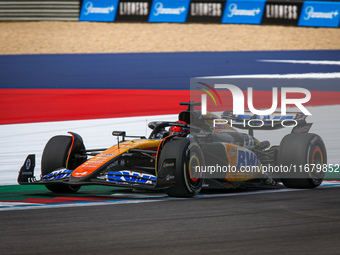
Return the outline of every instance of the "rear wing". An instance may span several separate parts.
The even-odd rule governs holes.
[[[275,130],[280,129],[286,127],[293,127],[292,133],[307,133],[313,124],[306,122],[307,115],[300,112],[289,112],[285,115],[281,115],[279,112],[275,112],[269,115],[255,115],[250,112],[245,112],[245,114],[235,114],[231,111],[224,111],[221,116],[221,118],[227,120],[230,126],[242,129],[248,129],[251,134],[253,129],[262,130]]]

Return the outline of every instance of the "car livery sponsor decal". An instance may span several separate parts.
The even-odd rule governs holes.
[[[172,162],[168,163],[164,161],[162,165],[163,168],[170,167],[174,167],[175,166],[175,162]]]
[[[55,180],[68,178],[72,172],[71,170],[65,169],[62,169],[54,171],[49,174],[43,176],[42,179],[43,180]]]
[[[160,142],[159,140],[138,140],[134,141],[126,141],[113,146],[99,154],[93,157],[81,165],[72,172],[72,177],[82,177],[91,174],[100,167],[121,154],[126,153],[129,149],[134,148],[144,149],[151,148],[157,148]],[[121,160],[120,164],[122,165],[124,160]]]
[[[226,153],[228,160],[229,165],[228,167],[229,171],[226,171],[225,179],[229,181],[242,181],[250,179],[257,178],[260,173],[261,175],[261,165],[260,161],[256,155],[251,151],[236,145],[225,143],[222,144],[225,146]],[[247,167],[254,167],[254,171],[244,171]]]
[[[236,167],[237,169],[241,169],[241,167],[250,166],[259,166],[259,160],[257,156],[251,151],[246,149],[237,148],[237,162]]]
[[[137,184],[135,185],[142,184],[149,184],[153,185],[157,183],[156,182],[157,178],[155,176],[148,174],[135,172],[133,171],[119,171],[115,172],[109,172],[107,175],[107,181],[112,182],[119,184],[126,184],[130,185]]]

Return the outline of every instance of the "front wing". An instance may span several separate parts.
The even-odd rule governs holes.
[[[122,170],[124,171],[109,171],[106,175],[91,179],[87,181],[81,181],[73,182],[70,178],[72,171],[65,168],[61,168],[52,172],[52,173],[42,176],[38,181],[34,175],[35,161],[35,154],[30,154],[26,159],[23,165],[20,170],[18,178],[18,183],[22,185],[29,184],[42,184],[59,183],[67,185],[106,185],[111,186],[130,187],[151,188],[155,188],[157,181],[157,177],[153,175],[134,171]]]

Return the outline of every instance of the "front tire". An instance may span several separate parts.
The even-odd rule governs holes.
[[[327,155],[324,143],[320,136],[309,133],[298,133],[286,135],[282,140],[279,149],[278,162],[279,166],[294,167],[295,165],[295,171],[293,172],[281,174],[281,180],[284,185],[289,188],[296,188],[309,189],[317,187],[321,184],[325,175],[323,165],[327,164]],[[313,167],[312,163],[319,167]]]
[[[197,166],[204,166],[204,160],[202,152],[199,146],[195,143],[191,142],[187,139],[177,139],[167,142],[161,152],[158,166],[160,168],[165,159],[176,159],[175,178],[175,184],[163,191],[171,197],[193,197],[201,191],[203,183],[203,177],[201,171],[195,171],[198,169]]]
[[[66,168],[66,164],[67,160],[70,150],[72,142],[72,137],[68,136],[54,136],[49,140],[44,149],[42,157],[41,166],[42,176],[46,175],[60,168]],[[69,185],[61,183],[53,183],[49,184],[45,184],[46,188],[53,192],[58,193],[74,193],[78,191],[81,186]]]

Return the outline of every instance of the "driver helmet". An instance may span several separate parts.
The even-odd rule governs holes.
[[[171,126],[169,130],[171,136],[172,135],[173,135],[181,137],[185,137],[189,134],[190,130],[188,127],[175,126]],[[188,124],[186,122],[182,121],[176,121],[176,123]]]

